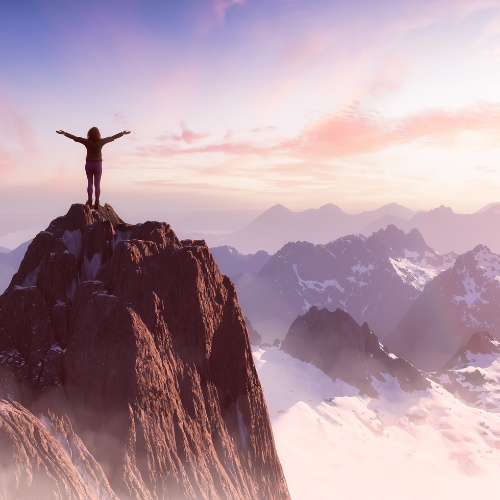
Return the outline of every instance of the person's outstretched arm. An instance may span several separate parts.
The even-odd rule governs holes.
[[[108,143],[115,140],[116,139],[121,137],[124,135],[132,133],[129,131],[124,131],[112,136],[102,139],[102,142],[103,144]]]
[[[56,132],[56,133],[61,134],[75,141],[80,143],[85,144],[86,140],[83,138],[74,136],[61,130],[57,131]]]

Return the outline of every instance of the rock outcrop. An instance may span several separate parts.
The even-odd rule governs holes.
[[[444,366],[441,370],[437,371],[434,377],[446,389],[468,405],[497,413],[500,409],[500,344],[490,332],[479,331],[473,334],[467,343],[458,350]]]
[[[376,398],[378,394],[372,384],[372,377],[383,382],[387,381],[384,375],[389,375],[397,379],[401,388],[405,391],[424,390],[430,387],[430,382],[425,373],[418,370],[405,359],[397,357],[379,342],[377,337],[365,322],[361,328],[348,313],[339,309],[333,312],[324,309],[320,310],[313,306],[307,313],[297,318],[292,324],[286,337],[281,344],[281,349],[297,359],[311,363],[320,369],[334,381],[338,379],[357,387],[360,392]]]
[[[222,275],[204,241],[179,241],[168,223],[153,222],[131,225],[123,223],[108,204],[98,213],[83,205],[73,205],[66,216],[57,218],[33,240],[12,282],[0,299],[0,397],[8,401],[0,409],[0,428],[2,468],[19,463],[15,454],[28,449],[16,436],[26,437],[19,419],[48,445],[27,457],[24,470],[39,469],[42,478],[54,478],[61,492],[46,498],[94,498],[82,488],[102,488],[101,498],[129,499],[289,499],[288,491],[276,451],[265,401],[253,361],[246,326],[231,279]],[[61,479],[60,472],[70,465],[77,454],[71,442],[81,451],[80,466],[89,469],[87,484],[79,484],[69,472]],[[12,486],[15,498],[23,491],[19,481]],[[67,453],[55,459],[57,444]],[[51,461],[52,467],[41,468],[40,461]]]

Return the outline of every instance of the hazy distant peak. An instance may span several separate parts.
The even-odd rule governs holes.
[[[495,208],[500,208],[500,202],[493,202],[474,212],[474,214],[477,214],[488,211],[489,210]]]
[[[454,213],[451,207],[447,207],[443,205],[442,205],[437,208],[433,209],[431,209],[429,213],[446,214],[454,214]]]
[[[337,214],[344,213],[344,211],[339,207],[331,203],[329,203],[319,207],[318,212],[337,213]]]
[[[281,204],[277,204],[271,207],[266,211],[263,213],[288,213],[292,211],[290,210],[283,205]]]
[[[379,241],[389,254],[393,256],[407,257],[408,252],[416,252],[421,260],[424,257],[436,256],[437,254],[425,241],[419,230],[415,228],[408,233],[392,224],[390,224],[384,229],[380,229],[367,239],[374,241]]]

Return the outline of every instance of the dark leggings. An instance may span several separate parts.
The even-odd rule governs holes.
[[[86,162],[85,169],[88,181],[88,186],[87,190],[89,199],[92,198],[93,190],[93,184],[95,184],[95,196],[96,202],[100,197],[100,182],[102,174],[102,162]]]

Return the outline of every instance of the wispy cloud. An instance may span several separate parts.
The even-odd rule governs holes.
[[[37,151],[35,135],[31,122],[17,109],[13,106],[4,98],[0,97],[0,170],[5,170],[14,165],[18,158],[22,156],[27,157],[33,156]]]
[[[297,137],[283,142],[280,146],[281,151],[295,157],[322,160],[335,159],[366,154],[381,151],[395,145],[416,144],[423,146],[432,145],[447,147],[451,144],[464,132],[480,132],[483,140],[489,142],[490,147],[496,143],[500,136],[500,103],[477,103],[472,106],[456,110],[430,109],[402,118],[386,117],[377,112],[364,109],[359,103],[354,103],[337,112],[326,115],[301,132]]]
[[[175,134],[171,133],[162,135],[157,137],[158,140],[163,141],[172,141],[179,142],[181,141],[189,145],[206,138],[210,135],[206,133],[197,133],[189,129],[183,120],[180,121],[181,133],[179,134]]]
[[[124,112],[120,112],[122,111],[114,112],[115,111],[111,112],[111,113],[116,124],[126,125],[125,126],[128,124],[128,119]]]
[[[446,147],[455,144],[458,138],[465,132],[479,133],[481,141],[488,143],[490,147],[495,146],[500,138],[500,103],[490,103],[480,102],[468,107],[456,110],[435,109],[425,110],[405,117],[397,118],[385,116],[378,112],[364,108],[358,101],[345,106],[336,112],[327,114],[316,120],[294,137],[271,145],[264,145],[253,142],[233,142],[229,140],[215,143],[183,148],[164,145],[148,145],[134,149],[134,155],[145,157],[149,156],[164,157],[184,155],[220,153],[235,156],[254,155],[264,157],[275,155],[319,161],[325,161],[359,156],[382,151],[397,145],[437,146]],[[171,140],[182,141],[190,146],[193,142],[208,137],[208,134],[197,134],[184,127],[181,136],[171,136]],[[260,129],[253,129],[254,132],[269,130],[271,126]]]
[[[264,127],[260,127],[254,128],[253,127],[252,132],[256,133],[265,132],[275,130],[279,127],[273,126],[266,126]]]
[[[271,148],[259,147],[250,143],[243,142],[237,143],[223,142],[203,146],[184,148],[178,148],[169,146],[157,145],[151,145],[139,147],[134,150],[134,155],[142,157],[169,157],[181,155],[188,155],[210,153],[221,153],[231,155],[270,155]]]

